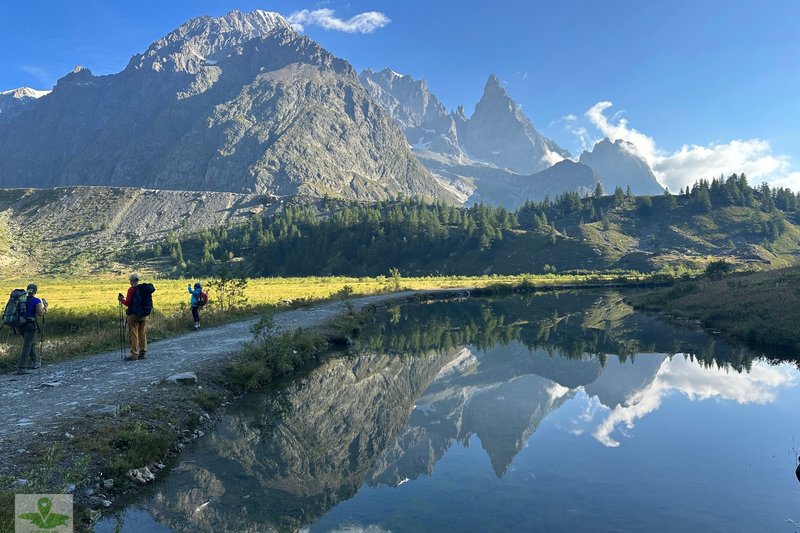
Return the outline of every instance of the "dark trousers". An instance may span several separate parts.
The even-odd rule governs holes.
[[[37,329],[36,322],[28,322],[20,327],[23,337],[23,345],[18,364],[18,369],[28,369],[37,368],[40,364],[38,357],[35,351],[35,337]]]
[[[195,323],[199,323],[200,321],[199,306],[191,306],[192,317],[193,317]]]

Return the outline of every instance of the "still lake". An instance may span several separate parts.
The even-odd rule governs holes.
[[[401,305],[378,313],[348,354],[333,355],[300,377],[283,382],[231,404],[215,429],[194,442],[160,479],[121,512],[100,522],[95,531],[338,531],[361,532],[649,531],[791,532],[800,530],[800,483],[794,474],[800,449],[800,374],[793,354],[761,355],[698,330],[634,311],[615,293],[576,292]]]

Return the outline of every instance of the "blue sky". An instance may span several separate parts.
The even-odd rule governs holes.
[[[489,74],[495,73],[540,131],[576,154],[604,135],[632,140],[653,166],[660,180],[674,190],[693,180],[736,171],[746,171],[752,180],[800,187],[800,57],[800,1],[565,1],[560,2],[439,0],[327,1],[323,2],[187,0],[121,2],[93,0],[70,2],[49,0],[7,3],[0,26],[0,91],[26,85],[45,90],[79,63],[99,75],[121,71],[133,54],[144,51],[150,43],[195,15],[219,16],[233,9],[276,11],[286,16],[305,10],[333,10],[303,24],[303,32],[339,56],[349,60],[356,69],[388,67],[427,80],[431,89],[449,109],[461,104],[471,113]],[[369,12],[380,13],[365,18],[379,23],[369,33],[341,31],[353,17]],[[340,30],[322,28],[319,21],[341,19]]]

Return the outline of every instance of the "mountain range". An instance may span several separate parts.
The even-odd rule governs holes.
[[[387,68],[377,72],[367,68],[360,75],[361,82],[371,95],[401,126],[416,156],[433,173],[464,193],[466,203],[484,202],[511,208],[519,207],[526,199],[539,200],[569,191],[577,191],[582,194],[592,193],[600,182],[608,193],[619,187],[638,195],[662,195],[663,190],[645,159],[630,142],[619,140],[612,142],[606,138],[596,144],[591,151],[585,151],[576,161],[572,161],[570,153],[540,133],[514,100],[509,96],[496,76],[490,74],[474,113],[468,119],[462,106],[451,112],[431,93],[425,80],[417,80]]]
[[[34,101],[30,108],[0,123],[0,183],[7,187],[90,185],[290,195],[302,194],[372,200],[408,195],[447,200],[450,196],[412,155],[397,124],[368,96],[351,66],[292,29],[281,15],[259,11],[245,14],[236,10],[221,18],[202,17],[193,19],[153,44],[144,53],[135,55],[121,73],[98,77],[80,66],[59,81],[51,93]]]
[[[365,201],[410,196],[464,203],[486,202],[515,207],[527,198],[539,199],[569,190],[592,192],[599,181],[609,190],[618,185],[632,188],[636,194],[656,194],[662,191],[646,162],[629,143],[604,141],[574,162],[570,153],[539,133],[494,75],[489,77],[473,114],[467,118],[462,105],[450,113],[423,81],[389,70],[355,72],[351,65],[295,31],[280,14],[257,10],[250,13],[233,11],[222,17],[199,17],[191,20],[132,57],[126,68],[117,74],[98,76],[80,66],[59,80],[51,92],[23,88],[0,93],[0,187],[102,186],[348,198]]]

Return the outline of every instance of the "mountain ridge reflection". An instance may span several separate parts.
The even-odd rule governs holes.
[[[753,361],[759,356],[744,348],[717,341],[699,331],[683,330],[630,309],[616,293],[553,293],[531,297],[468,300],[460,303],[437,302],[397,307],[377,314],[373,323],[360,335],[350,356],[329,359],[306,375],[246,398],[230,408],[213,433],[200,440],[142,507],[172,529],[293,531],[318,519],[341,501],[351,498],[363,485],[395,487],[432,473],[435,465],[454,443],[466,444],[477,435],[497,479],[503,476],[549,414],[580,396],[598,401],[597,410],[588,408],[572,429],[576,435],[589,431],[596,440],[607,446],[620,446],[613,433],[658,408],[664,395],[676,390],[690,398],[718,398],[739,401],[771,401],[779,388],[796,384],[793,372]],[[607,415],[596,424],[599,412]]]

